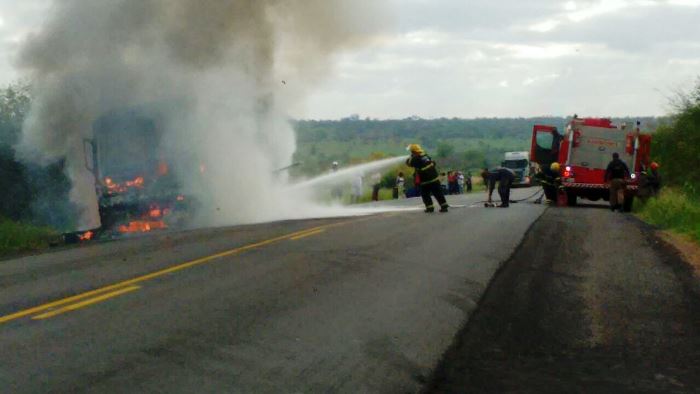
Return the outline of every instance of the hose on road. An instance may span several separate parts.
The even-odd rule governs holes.
[[[527,197],[519,199],[514,200],[510,200],[510,203],[517,203],[529,200],[534,198],[537,197],[536,201],[540,199],[543,195],[545,190],[541,188],[534,193]],[[470,207],[474,207],[479,205],[488,203],[488,200],[482,200],[484,201],[479,201],[474,203],[470,205]]]

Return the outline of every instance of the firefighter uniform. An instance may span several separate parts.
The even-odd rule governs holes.
[[[534,176],[536,178],[543,188],[545,196],[549,201],[555,201],[557,197],[557,191],[562,188],[560,173],[560,164],[555,162],[549,166],[545,166]]]
[[[639,181],[638,191],[637,196],[644,200],[650,197],[654,197],[658,195],[659,190],[661,186],[661,181],[660,176],[658,170],[659,165],[655,162],[651,164],[650,168],[644,168],[640,174]]]
[[[489,171],[485,174],[485,178],[488,182],[488,187],[489,203],[497,181],[498,183],[498,193],[501,200],[501,207],[505,208],[509,207],[510,197],[510,190],[516,175],[513,170],[503,167],[499,167]]]
[[[434,212],[434,207],[431,195],[434,196],[440,205],[440,212],[447,212],[449,206],[446,200],[442,189],[436,164],[422,149],[418,144],[408,146],[412,156],[407,159],[406,163],[409,167],[413,167],[416,173],[416,177],[420,188],[421,196],[426,208],[426,212]]]
[[[621,211],[623,210],[624,199],[624,195],[626,188],[626,180],[630,175],[629,167],[623,161],[619,159],[619,154],[615,153],[613,155],[613,159],[607,166],[605,177],[605,182],[609,182],[609,189],[610,193],[609,198],[610,206],[613,211],[617,209]]]

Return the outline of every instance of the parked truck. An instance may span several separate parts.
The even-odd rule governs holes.
[[[515,172],[515,177],[514,186],[531,186],[534,173],[534,169],[531,165],[530,158],[530,152],[524,151],[518,152],[505,152],[505,159],[502,163],[502,167],[509,168]]]
[[[556,195],[557,205],[575,206],[578,198],[582,198],[594,201],[601,200],[609,200],[608,185],[605,181],[605,172],[613,153],[617,152],[630,169],[631,177],[627,181],[624,208],[627,211],[631,210],[633,200],[638,190],[638,180],[641,170],[650,164],[650,155],[651,135],[640,133],[638,121],[636,128],[630,129],[625,125],[616,126],[610,119],[596,118],[579,118],[575,116],[568,123],[562,134],[555,126],[535,125],[533,129],[530,155],[532,161],[542,168],[548,167],[554,162],[561,164],[561,187],[556,190],[549,190],[547,194]]]

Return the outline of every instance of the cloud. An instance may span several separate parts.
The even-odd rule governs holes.
[[[662,114],[666,111],[665,98],[661,91],[693,81],[700,72],[700,30],[696,27],[700,16],[700,0],[469,0],[390,0],[394,18],[369,44],[357,50],[343,53],[336,58],[332,77],[316,90],[309,101],[297,104],[290,115],[297,117],[338,118],[354,113],[381,118],[417,115],[428,117],[443,116],[494,116],[581,113],[595,115]],[[48,7],[47,0],[0,0],[0,9],[7,25],[0,30],[0,53],[12,56],[13,46],[4,42],[8,39],[23,37],[42,16],[41,6]],[[9,66],[3,66],[4,55],[0,61],[0,76],[17,75]],[[500,86],[505,80],[507,88]]]

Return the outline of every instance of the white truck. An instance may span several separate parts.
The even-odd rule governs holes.
[[[514,183],[514,186],[524,186],[528,187],[532,185],[532,179],[534,175],[534,168],[531,164],[530,159],[530,153],[526,151],[520,151],[516,152],[505,152],[505,159],[502,163],[502,167],[508,168],[514,171],[516,175]]]

